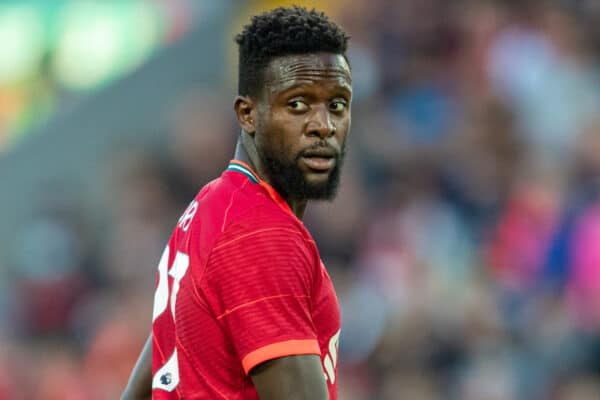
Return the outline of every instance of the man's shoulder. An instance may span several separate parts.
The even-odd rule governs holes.
[[[240,208],[237,213],[230,218],[227,222],[224,230],[239,230],[240,228],[252,231],[268,228],[279,228],[293,230],[299,233],[304,233],[302,227],[296,218],[289,214],[273,203],[268,203],[258,204],[248,207]]]
[[[250,208],[257,205],[267,204],[268,200],[260,186],[247,179],[235,172],[225,171],[222,175],[206,184],[198,193],[194,199],[209,207],[217,207],[220,205],[226,204],[228,208],[235,207],[236,209],[241,208]]]
[[[216,238],[223,235],[239,234],[271,227],[279,227],[295,231],[303,236],[305,235],[305,230],[297,218],[290,212],[285,210],[270,197],[267,191],[258,184],[246,179],[242,175],[235,172],[226,172],[218,178],[208,183],[201,189],[183,214],[179,222],[181,227],[189,224],[193,227],[197,225],[202,225],[214,234]]]
[[[297,219],[290,213],[285,210],[272,199],[267,192],[261,185],[246,179],[241,179],[238,173],[234,172],[224,173],[222,177],[212,183],[213,187],[212,192],[217,196],[208,202],[212,202],[216,199],[224,210],[223,231],[234,226],[246,226],[251,229],[257,227],[261,227],[273,225],[287,225],[299,228]]]

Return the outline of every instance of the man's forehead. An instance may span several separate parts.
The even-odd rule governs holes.
[[[292,55],[275,58],[271,62],[266,70],[265,79],[265,83],[274,86],[285,86],[294,82],[303,81],[311,81],[329,79],[337,80],[344,85],[351,86],[351,72],[347,61],[344,56],[338,54],[324,53],[314,53],[312,54]]]

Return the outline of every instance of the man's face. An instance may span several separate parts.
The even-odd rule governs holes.
[[[294,199],[331,199],[335,196],[345,149],[346,136],[349,131],[351,119],[350,105],[352,93],[350,68],[344,56],[326,53],[295,55],[276,58],[266,67],[264,90],[257,103],[255,143],[264,168],[270,182],[283,197]]]

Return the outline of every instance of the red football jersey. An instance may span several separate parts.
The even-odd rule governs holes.
[[[341,322],[338,302],[330,279],[320,259],[316,245],[304,226],[274,189],[256,175],[248,165],[234,159],[223,174],[202,189],[181,217],[159,263],[153,313],[152,381],[153,399],[259,399],[248,372],[255,366],[270,359],[292,355],[315,354],[320,356],[331,399],[336,399],[338,342]]]

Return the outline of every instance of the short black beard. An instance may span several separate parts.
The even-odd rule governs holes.
[[[346,150],[344,145],[341,152],[335,157],[336,161],[334,166],[325,182],[318,184],[312,184],[305,181],[303,173],[298,167],[298,163],[303,154],[299,153],[293,161],[282,160],[278,155],[268,150],[265,150],[259,153],[271,184],[276,191],[286,200],[333,200],[337,194],[340,178],[340,174]]]

